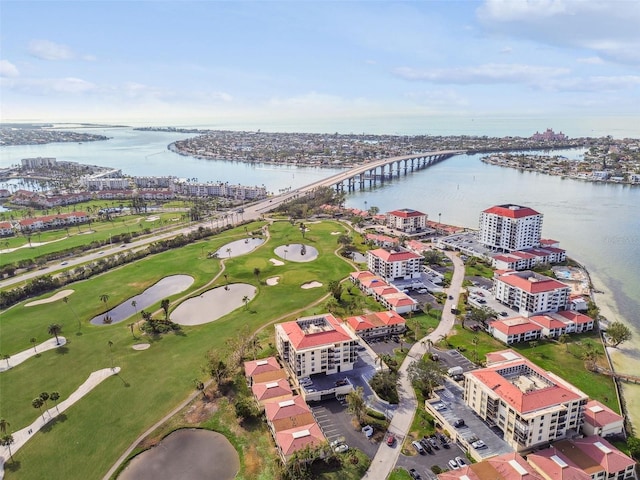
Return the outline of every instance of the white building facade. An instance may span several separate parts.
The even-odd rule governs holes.
[[[387,213],[387,224],[390,228],[408,233],[414,233],[425,229],[427,224],[427,214],[411,209],[401,209],[399,210],[395,210]]]
[[[507,252],[538,247],[540,243],[543,219],[543,215],[528,207],[509,204],[492,207],[480,213],[478,240],[484,245],[497,251]]]
[[[530,271],[521,271],[519,272],[507,272],[494,277],[493,294],[498,301],[516,310],[522,315],[526,317],[541,313],[554,312],[566,309],[571,288],[567,285],[549,277]]]
[[[420,278],[421,270],[424,259],[421,255],[402,249],[390,250],[379,248],[381,249],[371,250],[367,252],[367,262],[368,270],[381,277],[387,282],[401,279],[406,280]]]

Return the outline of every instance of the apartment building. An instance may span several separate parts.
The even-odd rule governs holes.
[[[584,421],[581,432],[585,435],[598,435],[602,437],[613,435],[624,434],[624,417],[618,414],[602,403],[596,400],[591,400],[586,405],[584,411]]]
[[[376,312],[368,314],[349,317],[345,319],[346,325],[358,336],[364,339],[387,337],[394,335],[398,335],[402,333],[406,330],[406,320],[396,312],[392,310],[382,312]]]
[[[381,248],[367,251],[367,267],[369,271],[381,277],[388,282],[396,280],[404,280],[420,278],[421,270],[424,259],[422,256],[407,250],[399,249],[389,250]]]
[[[331,314],[326,314],[303,317],[291,322],[280,323],[275,326],[276,340],[276,347],[280,356],[286,367],[297,378],[318,374],[331,374],[352,370],[357,358],[356,346],[358,342],[357,336],[343,325],[338,319]]]
[[[507,453],[490,458],[461,468],[448,471],[437,475],[438,480],[546,480],[542,476],[517,453]]]
[[[564,438],[569,434],[578,432],[583,422],[583,410],[588,401],[587,395],[559,377],[540,368],[511,350],[493,352],[487,359],[488,367],[475,370],[465,373],[464,397],[465,403],[490,425],[496,425],[502,432],[503,438],[515,451],[522,452],[555,440]]]
[[[517,205],[507,204],[492,207],[480,213],[478,241],[492,250],[506,252],[528,249],[540,246],[541,235],[543,219],[543,215],[531,208]]]
[[[497,271],[494,277],[493,294],[498,301],[516,310],[522,315],[526,317],[541,313],[554,312],[566,309],[571,288],[565,284],[549,277],[528,270],[519,272],[507,271]]]
[[[386,218],[387,227],[407,233],[415,233],[424,230],[427,224],[427,214],[411,209],[405,208],[388,212]]]

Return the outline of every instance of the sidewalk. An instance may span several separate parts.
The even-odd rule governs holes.
[[[65,337],[59,336],[58,335],[59,343],[56,343],[56,338],[51,338],[44,342],[36,346],[28,349],[11,356],[6,360],[3,359],[0,363],[0,373],[6,371],[43,352],[57,348],[65,345],[67,341]]]
[[[452,296],[452,300],[447,299],[444,305],[441,320],[437,328],[427,336],[413,345],[399,370],[399,377],[398,394],[400,399],[398,407],[390,423],[388,431],[400,438],[405,438],[409,431],[417,408],[417,400],[412,386],[407,374],[409,365],[414,361],[421,359],[427,350],[427,339],[435,343],[448,334],[455,322],[455,315],[451,313],[451,308],[457,305],[464,278],[464,264],[459,257],[450,252],[444,252],[454,263],[454,272],[448,294]],[[367,480],[386,480],[389,475],[394,468],[401,452],[401,444],[391,448],[382,443],[363,478]]]

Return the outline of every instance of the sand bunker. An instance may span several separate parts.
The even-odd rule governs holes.
[[[266,284],[270,286],[273,286],[278,284],[279,282],[279,278],[281,277],[276,276],[275,277],[271,277],[266,280]]]
[[[141,343],[143,344],[135,344],[131,347],[135,350],[139,350],[139,351],[148,349],[149,347],[150,349],[150,344],[146,343]]]
[[[149,222],[153,222],[159,220],[160,217],[156,216],[150,216],[146,218],[145,221]]]
[[[284,265],[284,262],[280,261],[281,260],[273,259],[273,258],[269,260],[272,264],[276,266],[280,266]]]
[[[245,305],[243,300],[246,296],[249,301],[254,298],[257,292],[257,288],[253,285],[240,283],[236,283],[221,287],[215,288],[204,293],[199,296],[188,299],[177,307],[170,316],[171,321],[183,325],[192,326],[212,322]]]
[[[302,285],[301,286],[302,289],[306,289],[317,288],[323,286],[323,284],[319,282],[315,281],[311,282],[309,282]]]
[[[341,235],[342,232],[331,232],[331,235]]]
[[[309,262],[318,258],[318,250],[311,246],[300,244],[290,244],[277,247],[274,251],[277,255],[285,260],[296,262]]]
[[[50,297],[43,299],[30,302],[24,305],[26,307],[36,306],[37,305],[51,303],[62,299],[74,293],[74,290],[64,290],[57,293]]]
[[[223,259],[243,255],[250,252],[265,242],[264,238],[246,238],[229,243],[218,249],[215,253],[218,259]]]

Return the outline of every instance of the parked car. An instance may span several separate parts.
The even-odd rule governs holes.
[[[439,450],[439,447],[437,442],[435,438],[431,437],[428,440],[431,445],[435,450]]]
[[[318,391],[314,388],[309,387],[305,387],[305,391],[308,393],[314,393]]]
[[[457,456],[456,455],[455,460],[459,467],[463,467],[466,466],[466,462],[461,458],[463,457]]]
[[[460,428],[465,426],[465,423],[463,419],[458,419],[454,422],[453,426],[456,428]]]
[[[433,450],[430,443],[427,438],[424,438],[420,440],[420,442],[421,444],[426,451],[426,452],[430,454],[433,453]]]
[[[487,448],[487,445],[481,440],[477,440],[479,441],[476,441],[471,444],[474,449],[480,449]]]
[[[373,435],[374,431],[373,427],[369,425],[366,426],[362,428],[362,431],[368,439],[370,437]]]
[[[335,447],[334,451],[337,453],[344,453],[348,451],[349,449],[348,445],[346,444],[341,444],[336,447]]]
[[[409,473],[412,479],[415,480],[421,480],[421,475],[413,468],[409,470]]]
[[[394,435],[392,434],[390,434],[387,438],[386,442],[388,446],[392,447],[395,443],[396,440]]]
[[[448,463],[449,467],[453,470],[456,470],[460,468],[456,461],[452,459],[448,461]]]
[[[508,315],[509,314],[505,311],[501,311],[503,312],[500,312],[500,315],[504,317],[507,317]]]
[[[434,408],[438,411],[441,411],[446,409],[448,407],[441,402],[439,403],[434,404]]]
[[[412,445],[417,452],[422,455],[426,454],[425,453],[425,450],[422,444],[418,441],[412,441]]]
[[[343,379],[336,381],[335,384],[336,387],[348,385],[348,383],[349,383],[347,379]]]
[[[336,449],[334,448],[341,444],[344,442],[340,439],[335,439],[337,440],[333,440],[330,444],[330,447]]]

